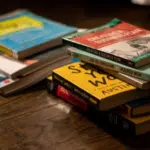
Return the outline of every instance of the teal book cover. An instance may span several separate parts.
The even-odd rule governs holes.
[[[41,16],[35,14],[27,10],[19,10],[21,11],[17,11],[14,13],[10,13],[1,17],[0,18],[0,51],[11,55],[12,52],[9,51],[12,51],[16,53],[16,54],[31,48],[56,39],[61,38],[61,37],[77,31],[78,30],[74,27],[59,23],[52,20],[47,19]]]
[[[98,66],[112,70],[116,71],[132,76],[143,80],[150,81],[150,64],[146,65],[136,69],[136,68],[129,67],[120,63],[118,63],[114,61],[98,56],[95,55],[87,52],[85,51],[80,50],[72,47],[73,48],[69,48],[69,54],[74,58],[81,59],[79,60],[84,61],[88,63],[91,63]]]

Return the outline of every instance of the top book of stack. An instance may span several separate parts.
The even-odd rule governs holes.
[[[150,63],[150,31],[133,25],[118,19],[113,19],[113,20],[102,26],[92,29],[90,29],[86,31],[85,32],[72,34],[68,36],[64,36],[63,39],[64,43],[66,43],[81,50],[103,57],[108,59],[134,68],[139,68],[137,67],[143,66]]]
[[[0,16],[0,51],[6,54],[15,58],[16,59],[22,59],[33,54],[40,52],[52,47],[62,44],[62,36],[64,36],[77,31],[77,29],[71,26],[69,26],[47,19],[42,17],[31,12],[27,10],[19,10],[8,13],[2,16]]]

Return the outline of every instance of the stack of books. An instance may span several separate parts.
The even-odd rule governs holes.
[[[44,79],[51,74],[50,70],[52,70],[59,66],[64,65],[71,61],[67,53],[68,46],[63,45],[62,37],[67,35],[73,33],[77,32],[77,28],[53,21],[33,13],[28,10],[17,10],[0,16],[0,94],[5,95],[11,94],[34,84]]]
[[[150,31],[147,30],[118,19],[113,19],[113,20],[101,26],[78,33],[74,33],[63,37],[63,41],[66,46],[70,46],[68,49],[68,53],[72,58],[76,58],[81,61],[71,63],[54,69],[52,73],[52,77],[47,78],[47,87],[50,92],[54,92],[56,95],[69,102],[86,111],[90,109],[96,112],[98,119],[102,122],[106,122],[126,132],[132,133],[139,135],[150,131]]]

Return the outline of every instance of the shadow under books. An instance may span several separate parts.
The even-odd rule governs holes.
[[[123,144],[129,148],[131,148],[135,149],[140,148],[145,149],[150,148],[150,141],[149,143],[150,136],[150,132],[140,135],[134,135],[128,132],[122,131],[124,130],[119,129],[115,126],[106,122],[103,122],[96,118],[98,116],[95,114],[91,114],[91,112],[88,112],[87,114],[87,118],[90,119],[88,120],[94,122],[97,126],[97,128],[102,128],[104,131],[105,132],[109,134],[114,138],[118,140],[119,142]],[[95,117],[93,119],[93,116],[97,116]]]

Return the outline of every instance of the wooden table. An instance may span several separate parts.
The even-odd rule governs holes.
[[[143,149],[150,149],[150,133],[138,137],[124,136],[119,131],[117,134],[117,130],[110,129],[109,132],[103,128],[98,127],[95,123],[89,120],[86,115],[73,106],[66,102],[53,96],[46,91],[43,81],[19,93],[6,98],[0,97],[0,150],[106,150],[113,149],[117,150],[134,149],[140,148]],[[95,11],[88,11],[88,8],[85,9],[81,8],[73,8],[69,10],[63,11],[61,14],[65,16],[63,18],[60,14],[55,11],[61,12],[62,11],[58,9],[54,10],[50,10],[51,13],[34,9],[34,11],[47,17],[52,18],[58,21],[64,22],[64,23],[86,28],[97,26],[107,22],[112,18],[117,17],[138,25],[145,28],[150,29],[150,8],[146,7],[133,7],[129,8],[114,8],[108,9],[102,8]]]

